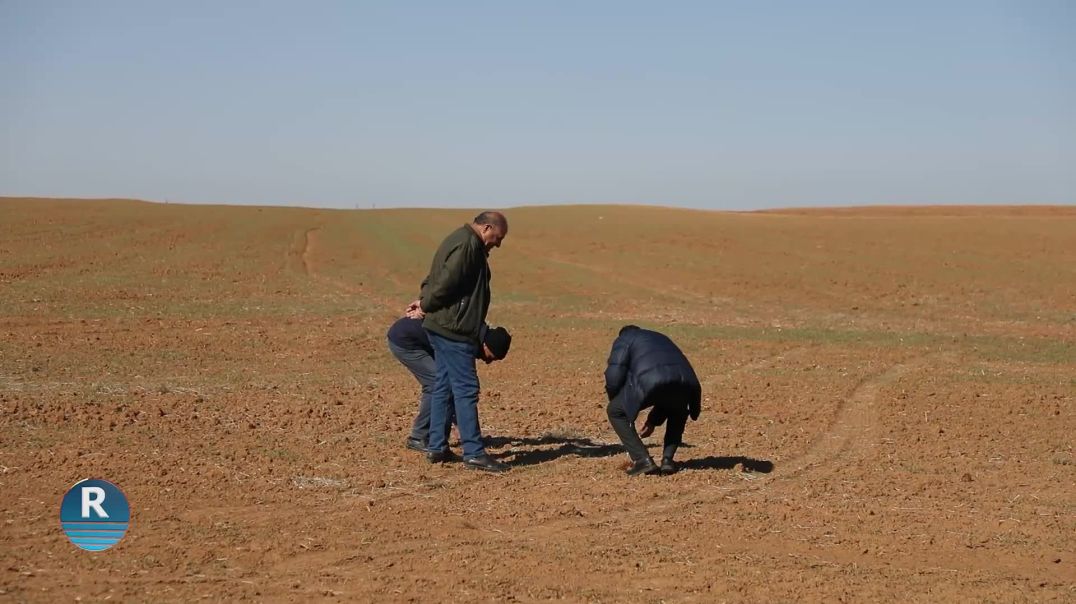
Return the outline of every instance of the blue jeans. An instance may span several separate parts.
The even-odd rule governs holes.
[[[430,402],[430,424],[428,450],[432,452],[447,451],[446,435],[450,428],[450,408],[454,407],[464,459],[485,454],[477,408],[480,387],[475,362],[475,343],[461,342],[449,339],[427,330],[434,353],[437,371],[437,376]]]
[[[430,423],[430,401],[437,377],[437,373],[435,359],[424,349],[406,349],[396,345],[391,341],[387,341],[388,347],[395,358],[411,372],[421,387],[421,392],[418,410],[411,429],[410,438],[424,442],[428,441],[428,435]],[[454,422],[454,411],[450,410],[450,421]]]

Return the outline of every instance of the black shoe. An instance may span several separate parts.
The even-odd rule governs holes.
[[[678,467],[676,463],[670,458],[663,458],[660,468],[662,474],[673,474],[678,471]]]
[[[449,450],[447,449],[443,451],[426,451],[427,460],[431,463],[434,464],[451,462],[457,459],[455,455]]]
[[[478,456],[468,458],[464,458],[464,465],[469,468],[479,470],[496,473],[502,473],[509,470],[509,466],[494,459],[487,454],[483,454]]]
[[[420,452],[427,452],[427,443],[425,440],[414,438],[409,437],[406,442],[406,448],[412,450]]]
[[[641,474],[652,475],[659,474],[662,470],[654,462],[651,458],[648,457],[642,460],[634,462],[626,471],[627,474],[633,476]]]

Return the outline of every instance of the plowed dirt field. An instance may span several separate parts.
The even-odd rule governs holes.
[[[478,474],[453,463],[434,467],[403,445],[418,398],[417,383],[386,349],[384,332],[417,291],[438,241],[476,212],[453,210],[346,211],[8,198],[0,204],[0,601],[388,601],[473,602],[1075,601],[1076,577],[1076,207],[886,208],[735,213],[605,206],[508,209],[510,235],[492,255],[493,299],[489,320],[514,332],[512,352],[504,362],[480,366],[482,422],[491,453],[514,468],[505,475]],[[613,337],[628,322],[664,331],[683,347],[704,383],[704,407],[699,421],[689,423],[675,476],[629,478],[618,468],[625,458],[605,417],[602,373]],[[77,480],[103,477],[123,488],[132,508],[131,530],[113,549],[95,554],[74,548],[59,527],[60,498]],[[647,444],[659,448],[661,427]]]

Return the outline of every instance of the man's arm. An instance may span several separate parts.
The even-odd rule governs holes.
[[[459,289],[466,279],[471,268],[461,245],[451,250],[443,263],[439,266],[433,267],[425,283],[421,297],[421,310],[425,313],[435,312],[452,305],[460,299]]]
[[[425,290],[428,280],[428,278],[423,280],[420,286],[420,293],[419,298],[417,298],[408,305],[405,311],[405,316],[412,318],[423,319],[425,314],[421,308],[422,291]]]
[[[625,336],[619,336],[613,344],[605,373],[605,389],[610,400],[618,394],[625,383],[630,360],[630,343]]]

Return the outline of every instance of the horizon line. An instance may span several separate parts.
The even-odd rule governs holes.
[[[249,202],[219,202],[162,200],[124,197],[53,197],[34,195],[0,195],[0,201],[53,201],[79,203],[84,202],[119,202],[167,205],[299,209],[343,211],[379,211],[402,210],[437,211],[513,210],[536,208],[621,207],[626,207],[726,213],[774,213],[804,211],[822,211],[868,209],[876,210],[893,209],[969,209],[980,208],[1001,209],[1005,208],[1024,209],[1076,208],[1076,202],[1066,203],[951,203],[941,202],[872,203],[790,206],[777,206],[747,209],[706,208],[645,202],[620,201],[582,202],[560,202],[497,206],[450,206],[393,205],[379,206],[375,203],[362,208],[357,202],[351,207],[312,205],[277,204]]]

